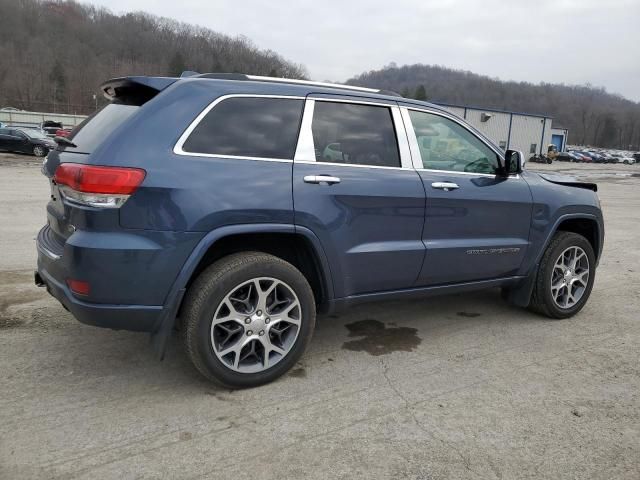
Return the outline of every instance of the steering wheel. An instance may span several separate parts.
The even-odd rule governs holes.
[[[492,173],[492,167],[490,161],[484,157],[467,164],[464,168],[464,172],[477,173]]]

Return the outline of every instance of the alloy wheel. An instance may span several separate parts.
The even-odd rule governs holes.
[[[576,305],[580,300],[584,294],[587,288],[590,273],[589,262],[587,255],[583,249],[575,245],[564,250],[555,262],[551,276],[551,292],[553,300],[557,306],[563,309],[569,309]]]
[[[210,335],[212,348],[220,361],[229,369],[242,373],[256,373],[268,369],[283,359],[291,350],[299,333],[302,315],[300,302],[292,288],[283,281],[268,277],[261,277],[252,279],[234,287],[225,297],[217,308],[212,320]]]

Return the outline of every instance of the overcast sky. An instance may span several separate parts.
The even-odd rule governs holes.
[[[289,60],[305,65],[312,79],[341,81],[367,70],[378,69],[391,62],[399,65],[416,63],[437,64],[509,80],[579,84],[591,83],[640,102],[640,0],[398,0],[394,1],[368,0],[302,0],[289,2],[274,0],[191,0],[169,1],[145,0],[98,0],[92,3],[103,5],[117,13],[140,10],[204,26],[232,36],[245,35],[260,47],[274,50]]]

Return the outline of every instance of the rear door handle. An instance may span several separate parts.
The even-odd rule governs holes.
[[[440,189],[446,191],[454,190],[459,188],[459,185],[455,183],[451,182],[434,182],[430,185],[435,189]]]
[[[325,175],[309,175],[303,177],[304,183],[318,184],[325,183],[330,185],[340,183],[341,179],[337,177]]]

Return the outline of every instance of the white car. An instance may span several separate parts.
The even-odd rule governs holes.
[[[611,156],[615,159],[615,163],[619,163],[626,164],[630,165],[635,163],[636,161],[631,155],[624,153],[612,153]]]

